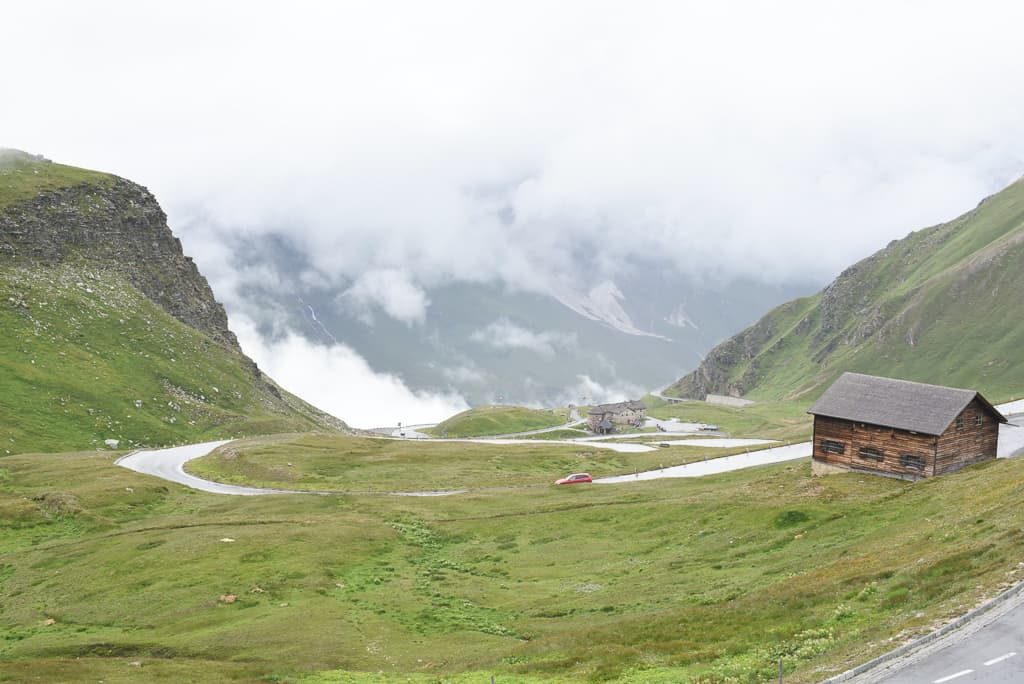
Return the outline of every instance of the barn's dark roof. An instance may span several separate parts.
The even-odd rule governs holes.
[[[952,388],[848,372],[843,374],[818,400],[809,410],[810,414],[842,419],[934,435],[942,434],[967,405],[976,398],[1001,422],[1007,421],[981,394],[973,390]]]

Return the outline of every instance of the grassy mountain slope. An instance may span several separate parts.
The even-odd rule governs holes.
[[[1024,337],[1024,274],[1019,267],[1024,261],[1024,182],[1023,178],[951,222],[914,232],[849,268],[822,292],[778,307],[753,326],[713,349],[699,368],[670,387],[666,393],[678,396],[702,397],[709,392],[745,395],[757,399],[811,399],[842,372],[849,370],[979,389],[995,401],[1019,396],[1024,385],[1024,367],[1017,362]]]
[[[23,153],[0,150],[0,352],[0,455],[36,451],[55,451],[103,446],[104,440],[117,439],[120,447],[158,445],[245,434],[344,428],[344,424],[280,390],[240,350],[210,289],[166,226],[164,215],[145,189],[113,176],[51,163]]]
[[[238,349],[237,339],[229,329],[226,313],[192,260],[184,254],[180,243],[168,226],[166,216],[154,197],[146,188],[122,178],[63,166],[21,153],[0,154],[0,257],[5,261],[39,264],[56,264],[76,258],[103,264],[105,268],[119,274],[144,295],[180,321],[207,334],[226,346]]]
[[[139,444],[165,444],[236,435],[308,430],[326,427],[325,417],[257,376],[250,361],[240,353],[219,344],[167,314],[116,275],[83,263],[46,267],[0,266],[0,384],[0,454],[102,446],[105,439],[118,439],[124,449]]]
[[[100,172],[49,162],[38,156],[29,154],[16,150],[0,148],[0,210],[17,202],[29,200],[44,192],[84,184],[100,187],[107,186],[115,182],[116,176]]]
[[[438,436],[459,437],[470,437],[509,434],[557,426],[566,422],[568,418],[568,411],[540,410],[517,406],[483,406],[470,409],[449,418],[430,429],[430,433]]]

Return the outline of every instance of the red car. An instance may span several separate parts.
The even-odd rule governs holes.
[[[587,473],[578,473],[576,474],[572,474],[555,482],[556,485],[583,483],[591,483],[592,479],[591,475]]]

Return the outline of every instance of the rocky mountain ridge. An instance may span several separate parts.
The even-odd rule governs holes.
[[[987,389],[997,398],[1010,395],[1021,379],[1013,353],[1024,341],[1019,301],[1024,279],[1016,265],[1024,258],[1024,182],[1022,178],[951,222],[915,231],[846,269],[820,293],[783,304],[745,330],[713,348],[698,368],[665,390],[672,395],[703,399],[708,393],[783,399],[814,395],[844,370],[899,376],[912,380]]]
[[[166,216],[151,193],[140,185],[116,176],[107,176],[68,187],[44,191],[35,196],[0,207],[0,259],[22,260],[42,264],[57,264],[69,259],[100,261],[121,274],[144,295],[177,319],[235,350],[239,350],[237,339],[229,329],[226,313],[191,258],[184,255],[181,244],[168,226]]]

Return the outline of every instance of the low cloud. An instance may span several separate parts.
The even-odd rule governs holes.
[[[446,379],[452,382],[463,385],[484,385],[487,381],[487,374],[480,369],[470,365],[457,366],[459,367],[441,369]]]
[[[0,144],[43,154],[59,162],[110,171],[150,187],[218,296],[236,311],[247,287],[289,287],[260,270],[237,273],[233,244],[276,248],[270,237],[284,235],[309,265],[299,282],[344,293],[339,302],[367,321],[385,315],[413,327],[423,324],[433,288],[450,282],[497,283],[525,292],[583,294],[642,268],[660,268],[716,284],[732,278],[823,284],[850,264],[909,231],[955,217],[1024,172],[1024,87],[1019,35],[1024,2],[717,3],[643,2],[393,3],[131,2],[70,3],[41,0],[5,5],[0,62],[0,90],[33,105],[0,107]],[[369,378],[374,387],[394,386],[401,402],[410,394],[360,366],[345,349],[301,348],[292,343],[275,348],[313,355],[291,361],[298,382],[316,384],[314,358]],[[501,325],[480,331],[481,342],[553,354],[564,340]]]
[[[287,390],[356,427],[367,428],[407,424],[434,423],[468,408],[464,398],[454,393],[416,392],[409,389],[400,378],[389,374],[376,373],[361,356],[345,345],[319,345],[291,333],[272,341],[260,336],[251,320],[236,317],[230,321],[244,351],[257,362],[261,369],[280,382]]]
[[[350,309],[366,323],[372,324],[373,312],[378,309],[394,319],[409,325],[423,323],[430,302],[424,290],[413,282],[405,271],[395,269],[370,270],[357,278],[354,284],[340,295],[339,302],[342,306]]]
[[[534,332],[513,323],[508,318],[500,318],[483,329],[476,331],[470,336],[471,340],[485,344],[497,349],[507,350],[512,349],[522,349],[534,352],[546,357],[552,357],[560,350],[568,350],[577,346],[578,341],[575,334],[565,334],[552,331]]]
[[[35,106],[0,108],[1,143],[43,153],[58,161],[114,171],[154,189],[177,227],[194,207],[253,242],[285,232],[329,283],[354,283],[350,303],[415,325],[428,305],[421,291],[452,280],[499,282],[537,293],[566,286],[581,293],[656,256],[664,266],[696,277],[826,281],[852,262],[913,229],[951,218],[1024,171],[1024,89],[1006,86],[1024,81],[1018,46],[1024,3],[839,3],[640,3],[636,7],[602,3],[399,3],[297,3],[284,10],[266,3],[169,3],[137,10],[137,3],[57,4],[42,0],[8,7],[0,63],[13,64],[32,54],[31,66],[0,73],[2,92],[17,93]],[[225,253],[205,243],[204,224],[182,237],[205,271]]]
[[[593,379],[588,375],[579,375],[575,385],[566,389],[560,397],[559,404],[576,404],[589,405],[621,401],[640,398],[647,393],[644,389],[634,384],[619,380],[609,383],[603,384]]]

